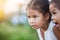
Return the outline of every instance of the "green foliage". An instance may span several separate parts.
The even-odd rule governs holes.
[[[10,23],[6,23],[4,24],[0,24],[0,40],[38,40],[38,37],[36,31],[32,29],[29,25],[25,25],[21,24],[22,25],[18,24],[20,25],[11,25]]]

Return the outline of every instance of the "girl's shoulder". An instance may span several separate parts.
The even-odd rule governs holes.
[[[45,39],[48,40],[57,40],[57,39],[53,31],[53,28],[55,24],[52,22],[50,22],[48,29],[45,33]]]
[[[39,29],[37,29],[37,33],[38,33],[39,40],[43,40],[42,36],[41,35],[41,30]]]
[[[55,24],[51,21],[49,25],[49,29],[48,27],[49,30],[53,30],[53,28]]]

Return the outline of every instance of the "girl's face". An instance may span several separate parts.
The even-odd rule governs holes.
[[[49,7],[50,11],[52,15],[51,20],[52,18],[52,20],[56,25],[59,24],[60,26],[60,10],[56,7],[54,3],[51,3]]]
[[[43,14],[37,11],[32,9],[28,9],[27,11],[28,21],[30,25],[31,25],[33,29],[37,29],[42,27],[42,25],[43,27],[46,22],[46,20],[47,20],[45,16],[43,16]]]

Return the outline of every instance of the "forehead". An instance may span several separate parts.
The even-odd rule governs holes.
[[[38,10],[33,10],[32,8],[28,8],[27,11],[27,12],[31,13],[29,12],[33,13],[37,11]]]
[[[27,15],[42,15],[42,13],[36,10],[31,9],[27,9]]]
[[[49,7],[50,11],[55,11],[59,10],[59,9],[56,4],[52,3],[51,3]]]
[[[51,3],[49,7],[51,13],[56,11],[56,9],[57,9],[55,4],[53,3]]]
[[[49,7],[51,10],[55,9],[56,8],[54,3],[51,3]]]

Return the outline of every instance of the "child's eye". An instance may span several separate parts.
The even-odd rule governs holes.
[[[30,18],[30,16],[27,17]]]
[[[33,16],[33,18],[37,18],[39,16]]]
[[[53,12],[54,16],[56,13],[57,12]]]

